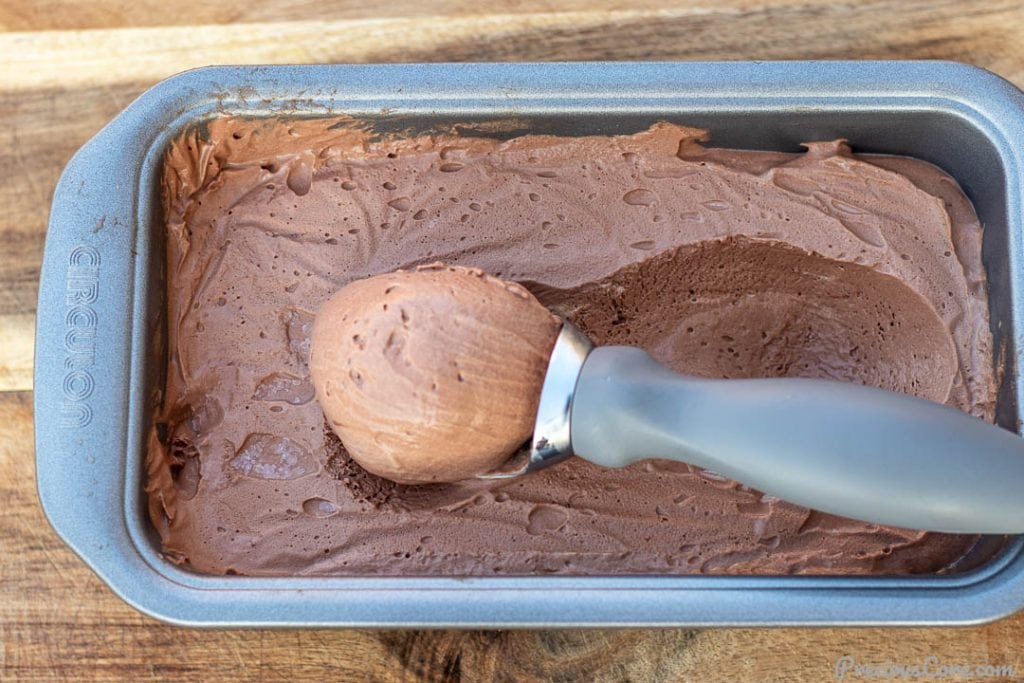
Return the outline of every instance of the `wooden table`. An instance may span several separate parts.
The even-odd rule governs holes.
[[[492,3],[458,0],[422,4],[416,0],[219,0],[88,0],[7,1],[0,4],[0,263],[0,649],[0,679],[124,678],[142,679],[541,680],[832,681],[836,659],[849,654],[859,662],[917,664],[930,654],[948,663],[1012,665],[1024,681],[1024,613],[987,626],[958,629],[778,629],[466,632],[311,630],[191,631],[154,622],[122,603],[55,537],[39,509],[34,484],[31,393],[32,336],[38,274],[50,199],[59,171],[74,151],[142,91],[161,78],[190,67],[219,63],[627,59],[941,58],[974,62],[1024,86],[1024,8],[1017,2],[910,1],[818,2],[811,0],[705,0],[690,7],[659,0],[630,5],[612,0],[506,0]]]

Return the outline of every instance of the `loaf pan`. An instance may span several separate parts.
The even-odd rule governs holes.
[[[946,575],[889,577],[759,576],[616,576],[251,578],[203,576],[164,560],[146,512],[143,486],[145,437],[160,389],[163,225],[158,183],[164,149],[182,130],[223,112],[258,117],[351,115],[394,130],[470,121],[515,121],[514,133],[607,134],[636,132],[661,119],[709,128],[715,146],[797,151],[800,141],[846,137],[857,151],[910,155],[937,164],[960,182],[985,225],[984,255],[989,277],[992,328],[1003,373],[996,407],[1000,425],[1019,430],[1022,404],[1017,339],[1024,339],[1022,223],[1024,94],[989,72],[960,64],[932,62],[622,63],[219,67],[194,70],[162,82],[141,96],[81,149],[64,169],[53,200],[39,293],[35,375],[36,448],[39,495],[55,530],[116,593],[142,611],[170,622],[198,626],[493,627],[942,624],[977,623],[1007,615],[1024,605],[1024,538],[998,539],[1004,550],[971,569]]]

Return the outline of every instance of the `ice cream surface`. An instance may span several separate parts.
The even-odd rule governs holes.
[[[329,427],[339,436],[348,453],[367,471],[399,483],[459,482],[494,469],[506,461],[532,434],[542,385],[552,347],[562,324],[521,285],[495,278],[478,269],[433,264],[408,271],[390,273],[351,282],[332,296],[318,311],[312,332],[310,358],[311,378]]]
[[[706,148],[702,131],[663,122],[633,135],[573,137],[527,136],[502,140],[451,133],[381,135],[346,120],[243,119],[224,116],[181,136],[167,150],[163,182],[167,235],[166,378],[151,435],[147,460],[150,512],[168,558],[202,572],[260,575],[336,574],[431,575],[686,573],[825,574],[944,572],[960,562],[977,538],[897,529],[843,519],[788,504],[708,472],[656,459],[612,471],[575,459],[513,481],[404,486],[382,479],[357,466],[326,423],[310,375],[309,349],[315,313],[336,290],[355,280],[443,260],[518,282],[600,344],[637,344],[678,372],[711,377],[800,376],[837,378],[915,394],[992,420],[995,394],[979,220],[955,181],[934,166],[909,158],[853,155],[843,142],[815,142],[800,154]]]

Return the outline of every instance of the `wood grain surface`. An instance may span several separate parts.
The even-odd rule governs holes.
[[[1024,7],[1018,2],[907,1],[827,2],[808,0],[667,2],[504,0],[500,2],[393,0],[224,0],[220,1],[2,0],[0,4],[0,217],[0,583],[0,680],[364,680],[829,681],[837,659],[847,654],[862,663],[918,664],[929,655],[948,663],[1016,666],[1016,675],[972,680],[1024,680],[1024,613],[989,625],[969,628],[885,629],[454,631],[248,630],[195,631],[159,624],[123,604],[56,538],[40,511],[34,485],[31,395],[32,332],[38,275],[50,199],[59,172],[74,151],[141,92],[161,78],[187,68],[216,63],[622,59],[941,58],[986,66],[1024,87]]]

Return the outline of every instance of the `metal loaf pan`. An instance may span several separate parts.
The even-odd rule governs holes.
[[[947,575],[894,577],[648,576],[569,577],[263,578],[201,576],[165,561],[144,509],[144,443],[162,361],[159,324],[163,302],[162,255],[164,239],[158,182],[165,145],[184,128],[218,114],[309,116],[347,114],[372,120],[377,127],[425,127],[458,121],[519,120],[524,132],[575,134],[633,132],[661,119],[708,127],[716,146],[797,151],[799,141],[847,137],[857,151],[911,155],[938,164],[958,180],[974,203],[986,229],[984,247],[998,360],[1006,367],[997,405],[1000,424],[1017,430],[1021,422],[1018,339],[1024,339],[1022,197],[1024,182],[1024,94],[991,73],[960,64],[927,62],[544,64],[245,67],[204,68],[174,77],[150,89],[85,145],[69,163],[55,189],[38,302],[35,379],[36,443],[39,494],[56,532],[122,597],[144,612],[174,623],[202,626],[421,626],[496,627],[842,624],[956,624],[996,619],[1024,606],[1024,538],[1013,539],[997,557],[965,572]]]

